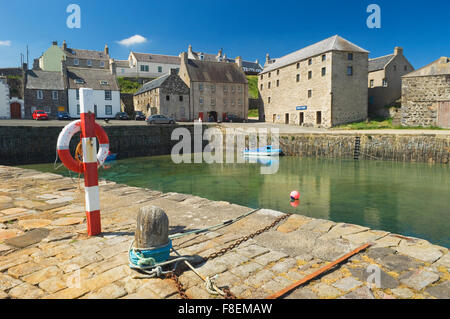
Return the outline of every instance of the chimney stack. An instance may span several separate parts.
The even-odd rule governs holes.
[[[171,68],[170,70],[170,74],[173,75],[177,75],[179,71],[179,69],[175,68]]]
[[[114,59],[110,59],[109,61],[110,67],[110,71],[112,75],[116,75],[116,64]]]
[[[52,45],[57,46],[58,42],[57,44],[57,41],[54,41],[53,40]]]
[[[238,56],[235,60],[237,65],[241,68],[242,68],[242,60],[241,56]]]
[[[192,46],[193,45],[189,44],[188,51],[188,56],[192,56],[193,54]]]
[[[107,44],[106,43],[104,51],[105,55],[109,55],[109,49]]]
[[[266,64],[269,64],[270,60],[270,56],[268,52],[266,55]]]
[[[395,47],[394,51],[394,55],[403,55],[403,48],[401,47]]]
[[[65,52],[67,49],[67,44],[65,40],[63,42],[63,46],[62,47]]]
[[[188,54],[186,52],[182,52],[180,56],[182,62],[183,62],[187,63],[188,59]]]

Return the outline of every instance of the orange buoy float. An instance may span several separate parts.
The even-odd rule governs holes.
[[[300,193],[297,191],[292,191],[290,195],[291,200],[295,201],[300,199]]]

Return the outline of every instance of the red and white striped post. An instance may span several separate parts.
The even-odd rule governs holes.
[[[101,234],[100,200],[99,198],[98,175],[97,152],[97,143],[95,129],[95,116],[93,96],[93,89],[81,88],[80,93],[81,132],[82,136],[83,160],[85,187],[85,207],[87,218],[88,236],[95,236]]]

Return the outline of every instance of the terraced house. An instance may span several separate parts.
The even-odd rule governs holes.
[[[368,75],[368,56],[369,52],[339,36],[331,37],[280,58],[272,59],[267,55],[264,70],[259,74],[258,87],[263,101],[265,121],[270,122],[305,126],[330,127],[346,123],[365,120],[368,114],[368,91],[367,87]]]
[[[410,63],[403,54],[403,48],[399,47],[395,47],[393,54],[391,54],[369,60],[369,76],[368,81],[369,93],[369,115],[374,116],[389,116],[389,106],[396,106],[398,101],[401,97],[402,76],[411,72],[414,71],[414,67]]]
[[[169,73],[171,69],[176,69],[180,67],[180,58],[177,56],[163,55],[144,53],[130,52],[128,60],[115,60],[116,68],[116,73],[117,77],[124,77],[148,79],[153,79]]]
[[[170,74],[167,74],[152,81],[145,83],[134,95],[134,105],[136,111],[142,111],[146,116],[160,114],[170,117],[177,121],[184,121],[193,120],[189,116],[189,95],[190,91],[189,88],[178,75],[178,69],[172,69]]]
[[[181,55],[181,65],[179,73],[180,77],[190,89],[190,97],[189,118],[194,120],[199,119],[203,121],[221,121],[228,115],[234,115],[246,120],[248,117],[248,81],[242,69],[236,63],[228,63],[196,60],[188,59],[188,54],[184,51]]]

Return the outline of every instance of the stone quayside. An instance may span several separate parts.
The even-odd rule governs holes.
[[[180,298],[173,280],[165,279],[134,279],[134,272],[129,269],[127,252],[134,237],[137,213],[141,207],[151,205],[162,208],[169,217],[171,234],[212,225],[240,216],[252,209],[224,202],[217,202],[194,196],[174,193],[164,193],[104,181],[100,183],[103,234],[89,239],[86,234],[83,181],[46,173],[0,165],[0,298],[55,298],[59,299],[90,298]],[[293,215],[272,229],[244,243],[220,257],[205,262],[198,258],[197,270],[204,276],[217,276],[216,283],[219,287],[229,287],[238,298],[263,298],[286,287],[367,242],[373,242],[373,246],[291,293],[286,298],[304,299],[315,298],[361,298],[365,299],[414,298],[450,298],[450,256],[447,249],[420,239],[401,236],[356,225],[338,223],[297,215]],[[174,246],[181,254],[205,257],[228,246],[236,240],[270,224],[283,213],[263,209],[230,226],[202,235],[192,235],[174,240]],[[208,294],[202,281],[191,271],[184,271],[179,278],[188,296],[196,299],[219,298]],[[374,264],[380,268],[381,280],[377,287],[368,283]]]

